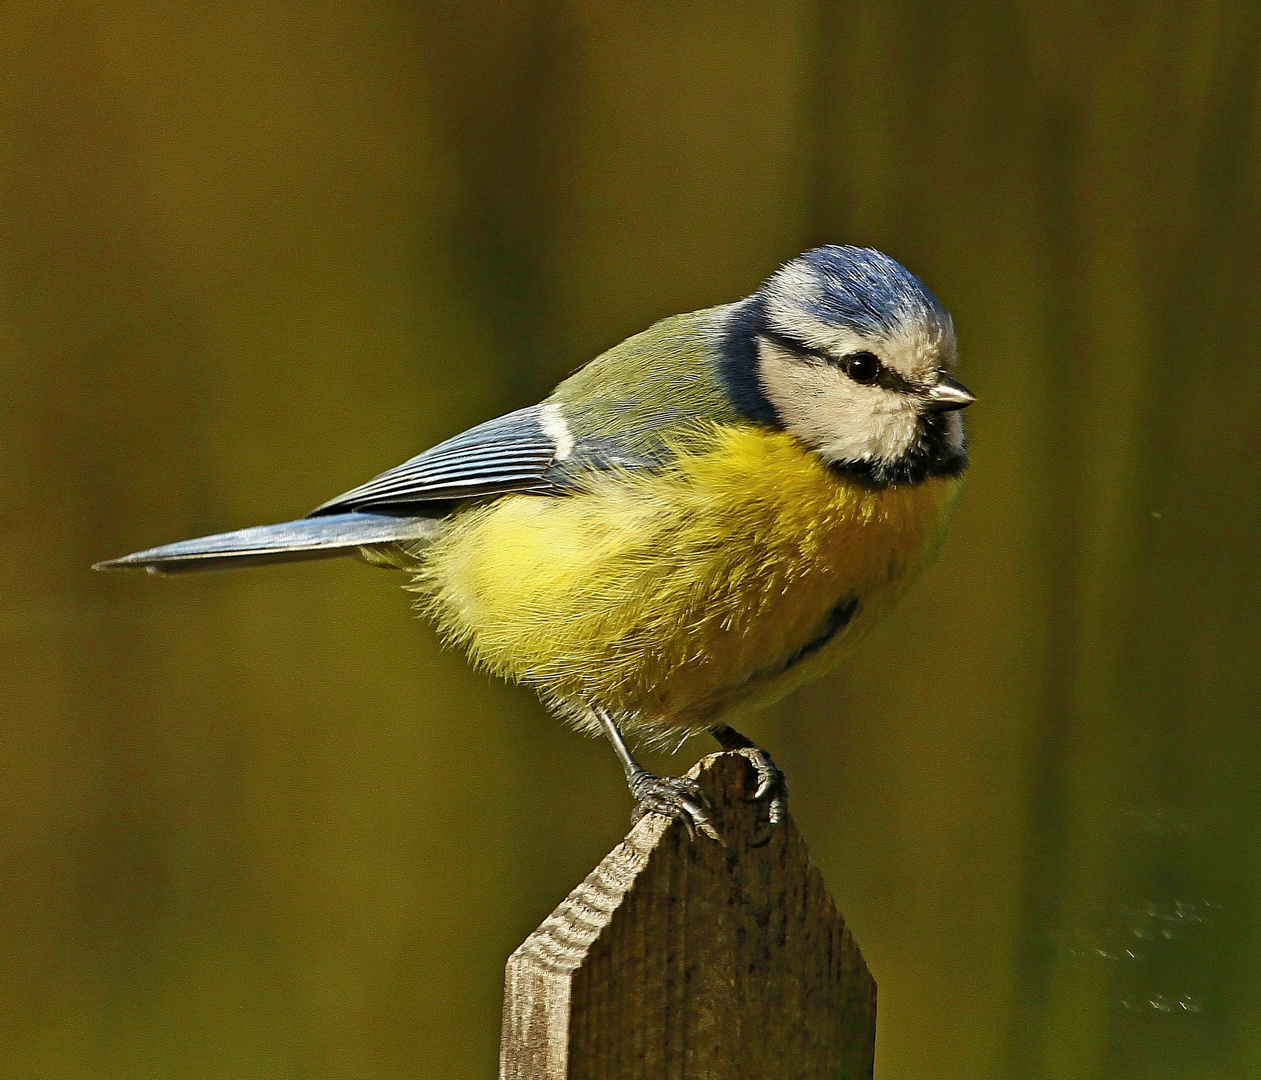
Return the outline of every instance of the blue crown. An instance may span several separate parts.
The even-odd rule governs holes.
[[[874,249],[830,245],[813,249],[801,255],[768,281],[766,287],[773,292],[794,269],[807,271],[817,279],[818,291],[794,297],[802,310],[824,323],[848,327],[867,335],[892,333],[899,326],[915,319],[949,326],[949,317],[940,303],[920,280],[894,259]]]

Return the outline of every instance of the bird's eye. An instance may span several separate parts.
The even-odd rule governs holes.
[[[862,351],[845,356],[842,361],[842,368],[849,377],[860,384],[869,384],[874,382],[880,375],[883,369],[879,358],[871,352]]]

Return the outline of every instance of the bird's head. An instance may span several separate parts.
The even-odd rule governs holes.
[[[809,251],[779,269],[753,296],[731,307],[723,323],[721,353],[725,380],[737,404],[751,417],[783,427],[840,470],[875,484],[918,481],[931,476],[959,474],[967,463],[960,411],[975,399],[954,377],[956,345],[951,317],[922,283],[896,261],[873,249],[828,245]]]

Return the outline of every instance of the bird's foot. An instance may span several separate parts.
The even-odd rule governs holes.
[[[696,782],[686,777],[658,777],[641,769],[629,779],[628,785],[636,804],[632,817],[632,826],[651,812],[683,823],[693,840],[697,829],[711,839],[722,843],[720,835],[714,825],[712,817],[713,806]]]
[[[751,746],[735,748],[731,751],[745,757],[754,768],[757,784],[755,791],[747,799],[751,802],[766,802],[768,818],[766,825],[751,843],[752,847],[760,847],[768,843],[777,827],[785,817],[788,792],[787,780],[767,751],[759,747]]]
[[[767,751],[757,746],[745,736],[725,723],[719,722],[709,730],[725,751],[739,754],[747,759],[755,770],[757,786],[749,801],[768,803],[768,823],[752,842],[752,846],[763,846],[768,842],[785,815],[788,790],[786,779]]]

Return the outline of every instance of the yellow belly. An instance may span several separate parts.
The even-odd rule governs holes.
[[[609,472],[595,475],[583,491],[567,498],[511,495],[460,513],[426,552],[415,584],[446,637],[466,647],[474,662],[505,678],[533,686],[552,709],[578,727],[594,730],[588,709],[603,706],[630,731],[681,732],[702,729],[723,715],[768,703],[827,670],[891,605],[934,550],[958,483],[946,479],[875,489],[844,479],[788,435],[750,428],[716,428],[706,451],[684,456],[666,473]]]

